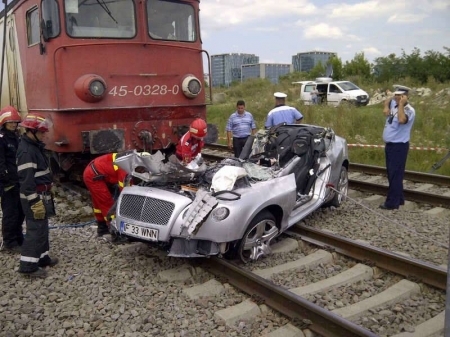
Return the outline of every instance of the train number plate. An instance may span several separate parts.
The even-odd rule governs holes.
[[[153,241],[158,241],[158,237],[159,231],[155,229],[147,228],[145,227],[127,223],[123,223],[121,227],[121,231],[122,233],[148,240]]]

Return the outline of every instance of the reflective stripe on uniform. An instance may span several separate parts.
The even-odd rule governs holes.
[[[25,194],[21,193],[20,192],[20,197],[21,199],[25,199],[29,201],[32,200],[33,200],[39,197],[40,196],[36,193],[31,194],[27,196]]]
[[[40,177],[50,173],[50,171],[48,167],[45,171],[40,171],[36,172],[34,176],[36,177]]]
[[[114,163],[117,155],[117,153],[113,153],[112,158],[112,162]],[[118,166],[114,164],[113,164],[113,167],[116,172],[118,170]]]
[[[24,163],[26,164],[19,165],[17,169],[19,171],[31,168],[35,169],[37,168],[37,164],[35,163]]]
[[[118,183],[119,187],[123,188],[124,186],[124,185],[123,181],[119,181]]]
[[[47,249],[47,251],[43,253],[40,255],[40,259],[45,258],[43,257],[48,256],[49,251]]]
[[[102,213],[100,209],[93,208],[94,213],[102,214],[100,213]]]
[[[40,258],[36,258],[32,257],[21,256],[20,259],[20,261],[26,262],[37,263],[38,263],[38,262]]]

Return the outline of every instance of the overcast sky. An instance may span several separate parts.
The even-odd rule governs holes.
[[[450,0],[395,0],[361,1],[348,0],[344,1],[311,0],[200,0],[203,47],[212,55],[226,53],[246,53],[255,54],[260,57],[260,62],[277,63],[291,63],[293,54],[314,50],[336,52],[343,62],[353,59],[356,53],[364,52],[365,57],[371,62],[377,57],[394,53],[400,56],[403,48],[408,55],[416,46],[423,53],[429,50],[444,52],[443,46],[450,47]]]

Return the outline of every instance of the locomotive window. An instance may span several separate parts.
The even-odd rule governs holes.
[[[41,5],[42,11],[42,25],[43,25],[42,29],[46,29],[49,38],[53,38],[59,35],[60,31],[59,8],[57,1],[53,0],[43,0]]]
[[[194,8],[187,4],[162,0],[147,0],[148,31],[151,38],[161,40],[173,40],[191,42],[197,40],[196,33]]]
[[[38,8],[33,8],[32,10],[28,11],[26,15],[27,25],[27,34],[28,44],[29,46],[34,45],[40,42],[40,34],[39,19],[39,15]]]
[[[89,38],[131,38],[135,36],[136,32],[136,24],[134,3],[133,0],[110,0],[105,2],[104,0],[64,0],[66,27],[67,34],[72,37]]]

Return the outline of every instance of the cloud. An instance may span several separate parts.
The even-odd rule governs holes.
[[[375,47],[367,47],[362,49],[362,53],[363,51],[365,56],[377,55],[381,55],[381,52]]]
[[[395,14],[395,15],[390,16],[387,21],[387,22],[392,23],[404,24],[405,23],[411,23],[420,22],[424,20],[429,15],[421,14],[403,14],[399,15]]]
[[[352,34],[348,34],[344,32],[338,27],[334,25],[330,25],[326,23],[321,23],[314,25],[307,25],[304,30],[304,39],[321,39],[342,40],[349,41],[351,40],[356,41],[361,40],[356,36]]]
[[[250,23],[263,19],[265,24],[270,25],[272,19],[277,18],[295,15],[307,16],[318,12],[318,8],[314,4],[304,0],[296,0],[295,3],[291,0],[221,0],[209,0],[201,3],[201,18],[203,27],[210,29],[218,30],[228,28],[231,26],[245,25],[249,28],[251,27]]]

